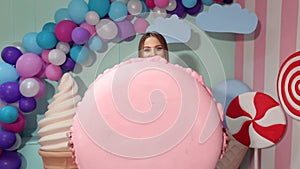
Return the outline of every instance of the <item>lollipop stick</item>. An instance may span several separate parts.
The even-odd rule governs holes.
[[[254,148],[254,169],[258,169],[258,148]]]

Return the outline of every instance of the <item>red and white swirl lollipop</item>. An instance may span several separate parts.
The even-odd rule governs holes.
[[[286,127],[286,120],[285,115],[279,103],[274,100],[273,98],[266,94],[259,92],[247,92],[236,97],[229,105],[226,114],[226,121],[230,132],[236,140],[245,145],[252,148],[264,148],[269,147],[277,143],[282,137],[285,131]]]
[[[277,85],[278,97],[281,104],[284,110],[292,117],[298,120],[300,120],[300,51],[289,56],[284,62],[281,66],[278,76],[277,81]]]

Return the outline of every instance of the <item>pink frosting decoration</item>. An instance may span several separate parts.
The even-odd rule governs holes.
[[[131,169],[135,168],[144,169],[162,168],[167,169],[193,169],[197,168],[208,169],[215,168],[216,164],[220,157],[224,147],[224,136],[221,123],[222,112],[208,89],[204,84],[201,76],[191,69],[171,64],[159,56],[145,59],[135,58],[119,64],[101,74],[88,88],[81,102],[78,103],[72,127],[72,138],[78,169]]]

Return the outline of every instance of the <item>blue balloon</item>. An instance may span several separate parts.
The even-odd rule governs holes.
[[[86,13],[88,12],[88,7],[87,3],[83,0],[73,0],[69,3],[68,7],[68,11],[69,15],[74,22],[78,24],[80,24],[84,22],[85,20]]]
[[[207,5],[208,5],[208,6],[213,4],[214,2],[214,0],[201,0],[202,2],[202,4]]]
[[[225,116],[228,106],[233,99],[237,96],[244,93],[252,91],[250,87],[246,84],[238,80],[226,80],[219,83],[219,84],[214,87],[212,91],[216,101],[222,104],[224,109],[224,118],[225,120]],[[227,126],[224,119],[223,125],[224,127],[228,127]]]
[[[95,11],[100,17],[101,18],[102,18],[108,14],[110,7],[110,0],[89,0],[88,5],[89,10],[91,11]]]
[[[17,72],[16,68],[9,64],[4,62],[0,62],[0,85],[6,82],[15,81],[19,78],[19,74]]]
[[[32,32],[27,33],[23,38],[22,41],[22,45],[27,52],[30,53],[34,53],[38,55],[40,55],[41,54],[43,50],[37,43],[37,37],[38,33]]]
[[[16,121],[18,117],[18,111],[15,107],[11,106],[7,105],[9,106],[4,106],[4,107],[0,109],[0,121],[4,122],[2,123],[6,123],[8,124],[12,123]]]
[[[125,3],[120,1],[114,1],[111,5],[110,9],[108,14],[110,18],[114,21],[120,21],[124,20],[127,16],[128,15],[128,11],[127,7]]]
[[[192,8],[193,7],[197,4],[197,0],[182,0],[182,3],[184,7],[188,8]]]
[[[43,49],[51,49],[55,47],[58,41],[54,33],[55,32],[42,31],[38,33],[36,40],[37,40],[37,44]]]
[[[101,49],[103,45],[102,40],[97,36],[93,36],[95,37],[90,38],[88,42],[88,45],[91,50],[96,51],[101,50]]]
[[[45,24],[44,25],[42,29],[42,31],[54,32],[56,24],[52,22],[49,22]]]
[[[68,12],[68,8],[61,8],[57,10],[54,17],[55,22],[58,23],[61,21],[66,20],[72,20]]]
[[[73,60],[77,63],[83,64],[86,63],[89,58],[89,52],[88,48],[84,47],[86,46],[81,46],[80,45],[76,46],[73,46],[70,51],[70,55]]]

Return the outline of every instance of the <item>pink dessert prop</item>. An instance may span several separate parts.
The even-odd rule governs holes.
[[[285,115],[280,105],[273,98],[266,94],[259,92],[247,92],[236,97],[229,105],[226,114],[226,121],[228,125],[228,129],[234,138],[246,146],[253,148],[264,148],[269,147],[277,143],[282,137],[285,131],[286,127],[286,120]]]
[[[139,58],[131,59],[113,67],[97,77],[87,90],[82,100],[78,105],[72,128],[72,141],[74,146],[75,160],[79,169],[131,169],[135,168],[142,169],[193,169],[197,168],[206,169],[215,168],[224,148],[224,135],[221,124],[222,106],[216,103],[210,92],[203,82],[202,77],[192,70],[168,63],[163,58],[156,56],[151,58],[143,59]]]
[[[300,120],[300,107],[299,109],[300,103],[300,78],[299,80],[300,74],[300,51],[289,56],[284,62],[281,66],[278,76],[277,81],[277,87],[278,97],[281,104],[286,113],[296,120]]]

